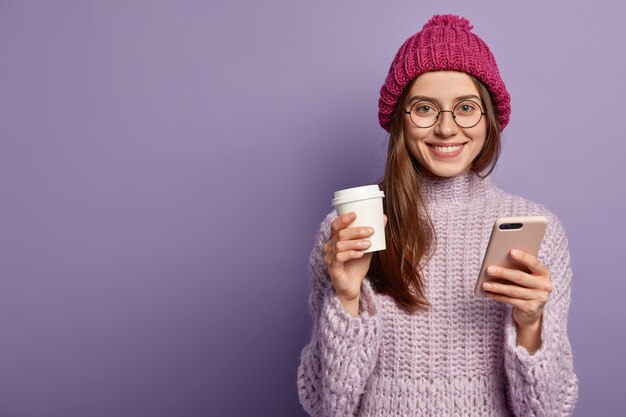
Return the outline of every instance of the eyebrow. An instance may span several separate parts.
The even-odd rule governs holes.
[[[424,100],[434,102],[438,104],[440,104],[438,100],[432,97],[417,95],[412,97],[411,97],[407,104],[416,101],[420,100]],[[482,101],[480,97],[474,94],[467,94],[469,95],[465,95],[457,97],[456,100],[457,102],[470,99],[475,99],[479,101]]]

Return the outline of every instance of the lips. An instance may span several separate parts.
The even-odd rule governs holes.
[[[427,145],[433,152],[436,155],[444,157],[450,157],[458,155],[462,150],[465,144],[466,143],[448,144],[443,145],[439,144],[435,144],[427,143]]]

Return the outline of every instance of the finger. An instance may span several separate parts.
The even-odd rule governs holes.
[[[366,226],[361,226],[359,227],[348,227],[340,230],[337,234],[337,238],[339,241],[343,241],[359,239],[367,238],[373,235],[374,229],[370,227]]]
[[[335,259],[337,261],[343,263],[350,261],[350,260],[359,258],[363,257],[364,254],[365,253],[361,251],[351,250],[350,251],[340,252],[336,254]]]
[[[520,250],[511,250],[510,255],[515,261],[528,268],[530,272],[534,275],[548,275],[549,271],[538,258],[528,253],[524,252]]]
[[[356,213],[352,212],[349,212],[337,217],[331,224],[331,232],[329,237],[331,238],[337,234],[341,230],[345,228],[356,219]]]
[[[492,277],[503,279],[532,290],[547,291],[549,294],[552,290],[552,285],[548,276],[529,275],[531,274],[519,270],[500,267],[490,266],[487,270],[487,274]]]
[[[551,291],[551,284],[548,276],[532,275],[526,272],[520,270],[494,266],[487,267],[487,274],[492,277],[503,279],[527,288],[541,290],[546,290]]]
[[[525,300],[535,300],[541,298],[540,291],[523,287],[516,285],[507,284],[492,282],[483,282],[483,288],[488,292],[509,297],[510,298],[520,299]]]
[[[386,215],[384,215],[384,224],[385,228],[388,222],[388,219]]]
[[[538,280],[534,277],[525,272],[521,271],[517,269],[513,269],[496,266],[488,266],[486,273],[491,277],[503,279],[524,287],[531,288],[536,288]]]
[[[486,292],[486,295],[490,298],[500,302],[506,303],[518,308],[523,311],[527,311],[527,307],[526,305],[529,301],[525,300],[509,297],[504,295],[492,293],[490,292]]]
[[[371,241],[364,239],[358,239],[360,240],[355,240],[337,241],[335,244],[335,250],[337,253],[351,250],[355,250],[360,251],[365,250],[371,246]]]

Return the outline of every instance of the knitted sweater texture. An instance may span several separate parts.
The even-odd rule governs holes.
[[[572,353],[567,334],[567,317],[570,299],[571,270],[567,239],[559,220],[541,205],[501,191],[488,179],[482,180],[473,173],[443,180],[425,180],[422,185],[426,206],[435,227],[436,249],[423,268],[426,295],[432,306],[428,311],[409,314],[400,309],[391,297],[375,293],[366,277],[362,285],[360,315],[352,318],[342,307],[335,294],[323,260],[322,246],[328,240],[330,224],[337,215],[334,210],[323,221],[310,258],[311,292],[309,303],[314,322],[311,340],[303,349],[297,379],[300,401],[310,416],[385,416],[571,416],[578,394],[578,383],[573,367]],[[538,257],[550,269],[553,289],[544,310],[541,348],[532,355],[523,347],[516,344],[516,329],[510,305],[475,297],[473,290],[494,221],[498,216],[545,215],[549,223]]]

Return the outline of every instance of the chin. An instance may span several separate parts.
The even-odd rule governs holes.
[[[449,178],[465,174],[469,171],[469,167],[454,167],[426,166],[427,170],[433,175],[439,177],[445,178]]]

